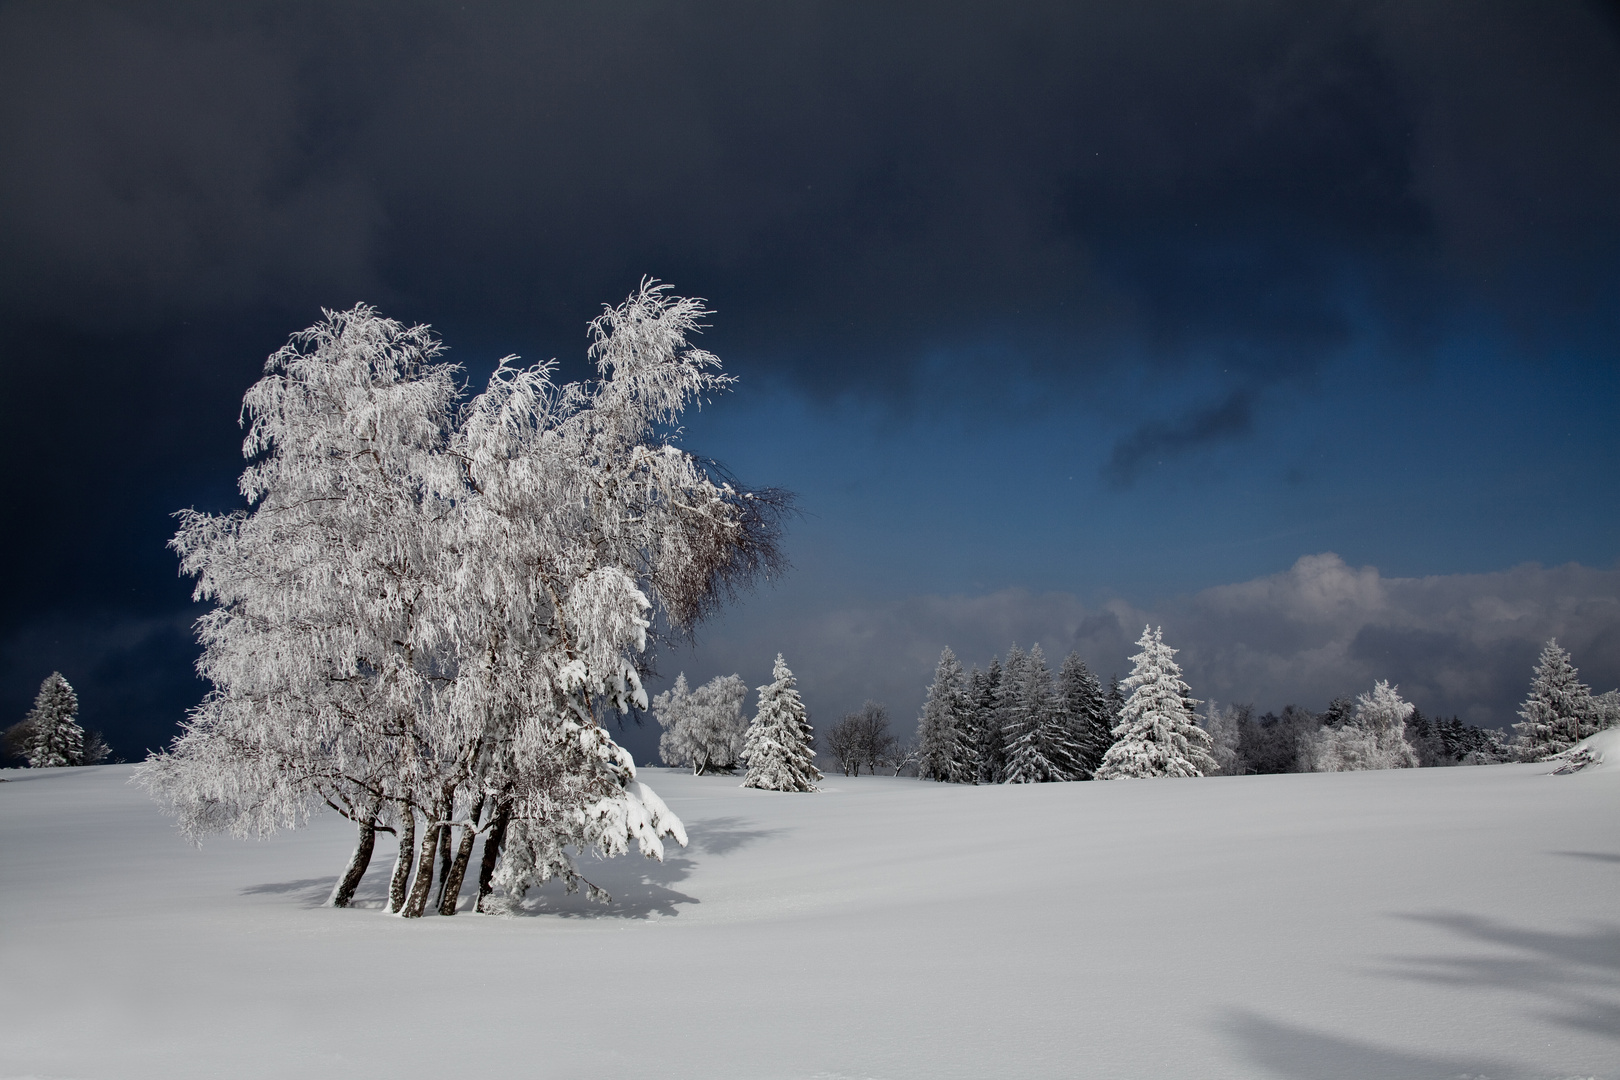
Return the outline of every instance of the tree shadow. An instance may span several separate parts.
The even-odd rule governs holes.
[[[1289,1080],[1367,1080],[1374,1077],[1398,1080],[1495,1080],[1522,1074],[1522,1070],[1503,1062],[1483,1058],[1404,1051],[1279,1023],[1247,1011],[1234,1010],[1221,1026],[1242,1044],[1250,1059],[1257,1065]]]
[[[584,859],[576,860],[583,876],[613,897],[608,903],[593,901],[581,890],[570,895],[561,881],[553,881],[531,889],[522,901],[506,905],[505,914],[523,917],[538,917],[644,919],[654,917],[673,917],[679,915],[681,906],[701,903],[697,898],[676,890],[673,885],[689,876],[695,862],[683,855],[666,855],[663,862],[628,855],[594,862]]]
[[[786,831],[782,829],[762,828],[741,828],[748,820],[740,817],[721,817],[694,823],[690,829],[688,839],[692,848],[705,854],[724,855],[757,841],[770,838]]]
[[[1572,851],[1558,851],[1553,854],[1596,861],[1620,864],[1620,854],[1600,852]]]
[[[607,904],[589,899],[584,890],[570,894],[559,880],[532,888],[522,901],[505,904],[505,914],[522,917],[553,916],[557,917],[638,919],[678,916],[682,907],[701,901],[673,887],[690,876],[697,860],[677,850],[660,862],[631,854],[606,860],[575,856],[581,874],[613,897]],[[748,818],[723,817],[694,822],[689,829],[689,853],[721,856],[787,831],[779,828],[745,828]],[[304,908],[324,907],[337,880],[334,876],[253,885],[240,890],[245,895],[290,895]],[[383,910],[394,859],[375,858],[357,889],[351,908]],[[471,881],[465,883],[458,911],[465,914],[471,906]],[[476,852],[468,876],[475,875],[479,857]]]
[[[1397,959],[1390,970],[1398,977],[1438,985],[1471,986],[1487,985],[1516,991],[1543,1001],[1545,1019],[1567,1027],[1620,1042],[1620,924],[1592,924],[1587,930],[1568,933],[1516,926],[1486,918],[1458,913],[1401,915],[1407,920],[1445,929],[1460,937],[1493,947],[1490,953],[1471,956],[1420,956]]]

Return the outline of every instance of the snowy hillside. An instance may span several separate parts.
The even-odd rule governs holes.
[[[1605,764],[1561,777],[1544,765],[973,788],[898,779],[829,777],[820,795],[741,790],[736,779],[643,771],[687,825],[693,843],[661,865],[633,857],[584,867],[618,899],[607,909],[545,891],[532,917],[392,919],[377,912],[392,851],[380,846],[356,910],[320,908],[349,851],[350,826],[334,819],[259,845],[218,838],[199,851],[186,846],[128,779],[129,766],[4,772],[0,808],[0,1077],[641,1077],[656,1078],[1281,1077],[1320,1080],[1620,1076],[1620,753]]]

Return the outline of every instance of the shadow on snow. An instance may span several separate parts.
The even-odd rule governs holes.
[[[635,919],[678,916],[681,907],[702,902],[674,887],[687,878],[698,863],[693,854],[723,856],[785,830],[747,827],[744,818],[723,817],[693,823],[689,831],[689,846],[684,850],[674,846],[661,863],[633,853],[613,859],[575,858],[581,875],[612,896],[610,904],[589,901],[583,890],[570,895],[560,880],[530,889],[526,897],[507,912],[512,915]],[[337,880],[336,875],[254,885],[242,889],[243,895],[290,895],[305,909],[324,906]],[[386,904],[388,884],[394,863],[392,857],[375,857],[355,895],[352,907],[382,911]],[[470,881],[464,887],[459,912],[467,913],[472,903]],[[478,859],[476,853],[469,874],[476,873]]]

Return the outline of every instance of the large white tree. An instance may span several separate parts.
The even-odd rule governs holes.
[[[1133,673],[1121,684],[1131,692],[1113,732],[1114,742],[1096,773],[1096,779],[1203,776],[1215,772],[1218,766],[1209,753],[1211,737],[1195,723],[1191,710],[1198,702],[1190,697],[1190,687],[1182,679],[1180,666],[1172,659],[1176,651],[1163,643],[1162,631],[1147,626],[1137,644],[1143,650],[1133,658]]]
[[[796,679],[780,653],[773,667],[772,682],[760,687],[756,714],[746,733],[744,751],[747,768],[743,786],[769,790],[803,792],[815,791],[822,774],[814,763],[814,736],[805,707],[796,688]]]
[[[512,903],[533,883],[560,876],[572,889],[582,882],[569,851],[662,853],[663,837],[684,838],[679,821],[636,778],[633,763],[602,726],[609,714],[647,703],[638,675],[655,617],[679,634],[777,559],[774,493],[743,493],[672,441],[676,416],[695,399],[728,385],[711,354],[686,346],[705,309],[646,281],[638,292],[591,324],[599,381],[557,386],[548,365],[522,369],[504,360],[484,392],[459,408],[455,376],[426,327],[405,328],[362,306],[327,317],[275,355],[245,401],[248,509],[225,517],[186,512],[174,544],[213,610],[200,621],[201,671],[215,686],[172,749],[146,765],[140,775],[194,836],[221,828],[250,835],[299,824],[319,806],[332,805],[360,823],[361,839],[333,899],[340,904],[364,871],[376,830],[398,831],[400,841],[389,907],[409,916],[425,912],[436,880],[440,913],[453,913],[477,835],[485,836],[477,904],[500,886]]]

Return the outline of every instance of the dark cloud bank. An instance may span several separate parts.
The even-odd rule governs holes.
[[[735,370],[823,399],[865,394],[893,406],[1005,408],[1003,387],[1032,380],[1046,402],[1082,389],[1109,402],[1123,431],[1109,458],[1090,465],[1119,486],[1135,482],[1145,466],[1261,427],[1269,387],[1309,383],[1325,362],[1370,348],[1414,366],[1457,325],[1487,326],[1547,362],[1613,368],[1620,263],[1620,52],[1613,10],[1593,4],[1159,3],[272,4],[51,2],[0,6],[0,431],[0,499],[12,522],[0,542],[17,578],[0,597],[0,708],[18,713],[47,667],[71,667],[128,754],[159,741],[198,691],[187,670],[185,587],[163,547],[175,507],[232,505],[239,398],[265,356],[316,311],[367,299],[399,318],[435,323],[476,374],[502,353],[562,357],[576,375],[585,319],[649,272],[713,299],[723,315],[709,342]],[[1342,647],[1347,663],[1412,649],[1450,657],[1422,625],[1372,621]],[[1154,379],[1208,385],[1203,400],[1159,405]]]

